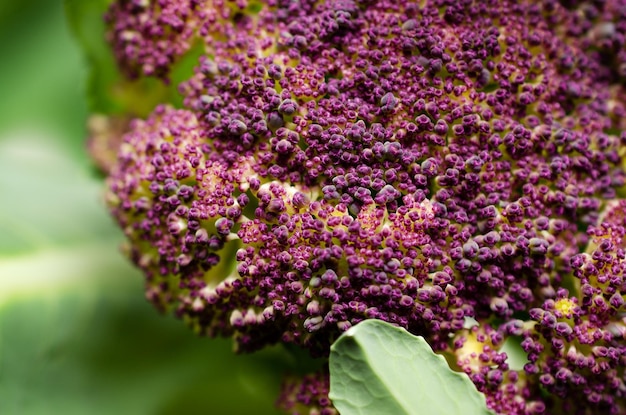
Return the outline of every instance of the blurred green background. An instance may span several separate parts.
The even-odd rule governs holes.
[[[177,320],[159,315],[143,298],[142,277],[124,259],[117,248],[122,238],[107,214],[102,204],[102,182],[89,162],[84,146],[87,105],[85,97],[88,63],[69,30],[62,0],[10,0],[0,3],[0,207],[0,414],[272,414],[284,368],[295,368],[298,363],[295,358],[286,358],[283,350],[276,348],[253,355],[233,356],[231,341],[200,339]],[[81,27],[96,44],[101,38],[101,24],[85,21]],[[81,5],[102,7],[102,0],[82,0]]]

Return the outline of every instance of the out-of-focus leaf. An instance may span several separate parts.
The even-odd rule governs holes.
[[[381,414],[408,415],[485,415],[490,414],[486,407],[484,396],[480,394],[467,376],[451,370],[443,357],[434,353],[423,337],[414,336],[403,329],[378,320],[367,320],[347,330],[331,347],[330,364],[331,389],[330,397],[336,407],[342,415],[377,415]]]
[[[0,56],[4,57],[0,66],[0,140],[7,138],[8,133],[15,130],[32,129],[44,130],[51,135],[68,150],[74,159],[84,156],[84,120],[86,116],[86,109],[83,102],[84,92],[83,85],[84,69],[81,64],[81,56],[65,24],[65,20],[60,0],[21,0],[0,2],[7,5],[8,16],[0,13]],[[2,193],[1,197],[3,204],[8,196]]]
[[[53,143],[54,138],[32,133],[16,133],[0,141],[0,192],[2,199],[0,206],[0,258],[16,254],[37,252],[41,250],[51,250],[81,244],[85,241],[100,241],[118,237],[112,222],[105,213],[101,200],[102,184],[89,177],[87,169],[72,161],[69,154],[61,152]],[[5,279],[6,275],[0,274],[0,280]]]
[[[47,290],[37,290],[6,301],[0,309],[0,393],[2,414],[182,414],[204,413],[229,414],[276,414],[272,401],[277,397],[280,374],[274,369],[283,363],[277,350],[269,350],[260,355],[235,356],[230,341],[197,338],[179,322],[169,318],[159,318],[151,307],[142,300],[139,284],[122,284],[114,276],[121,273],[135,278],[125,263],[110,256],[105,261],[94,252],[78,249],[74,253],[92,259],[92,263],[100,272],[85,266],[73,268],[80,261],[70,257],[69,253],[61,257],[66,266],[58,268],[73,283],[53,286],[45,283]],[[60,267],[59,256],[34,256],[29,259],[33,266],[21,267],[21,272],[41,272],[42,265]],[[3,263],[0,272],[10,271],[11,264]],[[84,283],[75,282],[86,275]]]
[[[123,111],[123,106],[115,96],[114,86],[121,81],[121,76],[115,65],[113,55],[105,41],[105,25],[103,17],[111,0],[92,0],[88,1],[78,0],[65,0],[65,7],[67,19],[70,28],[81,48],[88,64],[87,98],[90,111],[109,113]]]

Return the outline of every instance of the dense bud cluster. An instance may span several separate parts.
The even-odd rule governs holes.
[[[549,10],[549,21],[556,29],[557,33],[569,43],[574,44],[583,51],[589,54],[592,59],[603,63],[604,75],[610,77],[616,81],[623,82],[626,78],[626,2],[622,0],[566,1],[561,1],[562,6],[554,0],[544,0],[544,9]],[[568,14],[560,11],[563,6],[569,8]]]
[[[307,375],[301,378],[294,378],[288,379],[284,382],[281,395],[278,400],[277,406],[281,409],[295,415],[305,414],[326,415],[338,415],[337,411],[328,397],[330,386],[328,375],[327,373],[316,373],[318,374]]]
[[[494,411],[507,414],[622,413],[626,410],[624,323],[626,204],[618,200],[626,177],[623,160],[625,104],[621,70],[615,66],[624,58],[624,5],[619,0],[595,2],[434,0],[423,2],[359,0],[307,1],[117,1],[106,15],[117,58],[130,76],[155,75],[166,79],[170,66],[195,43],[206,47],[193,76],[181,85],[184,109],[160,105],[147,120],[132,123],[109,179],[109,206],[128,237],[129,256],[146,273],[148,298],[162,310],[172,309],[202,334],[234,336],[240,350],[249,351],[280,341],[306,347],[315,356],[325,356],[338,335],[363,319],[378,318],[425,337],[436,351],[457,356],[459,368],[467,372]],[[502,346],[508,338],[519,340],[529,362],[521,370],[510,369]],[[284,394],[300,402],[317,393],[304,384]],[[480,325],[468,330],[467,318],[474,318]]]
[[[112,4],[105,18],[110,28],[109,38],[121,67],[130,79],[145,75],[150,76],[166,77],[170,67],[175,61],[191,48],[196,36],[199,25],[208,19],[208,13],[202,9],[207,0],[122,0]]]

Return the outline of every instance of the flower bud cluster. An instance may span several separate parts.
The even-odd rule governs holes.
[[[560,413],[622,413],[626,410],[623,348],[625,203],[620,201],[626,177],[624,160],[626,94],[613,73],[612,61],[600,57],[622,47],[618,40],[600,49],[572,27],[578,18],[590,23],[604,20],[620,1],[593,2],[603,13],[579,17],[588,2],[524,1],[500,0],[474,1],[444,0],[417,2],[334,0],[324,1],[118,1],[107,14],[116,56],[130,76],[153,75],[165,78],[173,63],[195,43],[205,48],[192,77],[180,85],[184,109],[160,105],[147,120],[133,122],[109,178],[109,206],[128,238],[128,254],[146,275],[148,298],[160,309],[173,310],[201,334],[234,336],[240,351],[251,351],[279,341],[305,347],[315,356],[327,356],[331,342],[351,326],[369,317],[387,321],[425,337],[435,351],[456,355],[459,369],[468,373],[495,412],[511,414]],[[524,368],[510,369],[503,343],[518,339],[529,363]],[[322,392],[305,384],[285,394],[301,403]],[[468,317],[480,324],[467,330]]]
[[[105,20],[109,26],[108,40],[113,46],[116,57],[126,75],[132,78],[143,76],[154,76],[166,78],[170,67],[179,57],[189,50],[197,32],[199,24],[209,18],[209,14],[203,8],[206,0],[124,0],[114,2],[105,16]]]
[[[330,385],[329,377],[328,373],[317,373],[319,374],[307,375],[301,378],[291,378],[286,380],[283,384],[282,391],[277,403],[278,408],[292,414],[336,415],[337,411],[333,406],[328,396]]]

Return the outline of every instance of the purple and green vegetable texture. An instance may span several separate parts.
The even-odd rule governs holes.
[[[406,413],[470,413],[475,403],[475,413],[520,414],[626,414],[626,199],[626,1],[428,0],[421,1],[361,0],[300,1],[118,0],[106,12],[107,37],[125,79],[116,86],[118,96],[148,87],[143,105],[156,104],[146,113],[128,111],[97,119],[91,150],[107,175],[107,205],[128,239],[123,249],[145,275],[147,299],[162,311],[174,313],[201,335],[232,337],[239,352],[251,352],[279,342],[300,348],[327,363],[321,371],[285,383],[277,404],[290,413],[311,414]],[[397,385],[382,368],[412,370],[416,375]],[[358,323],[377,319],[420,336],[420,340],[380,322]],[[178,79],[191,58],[195,69]],[[433,382],[418,379],[432,370]]]

